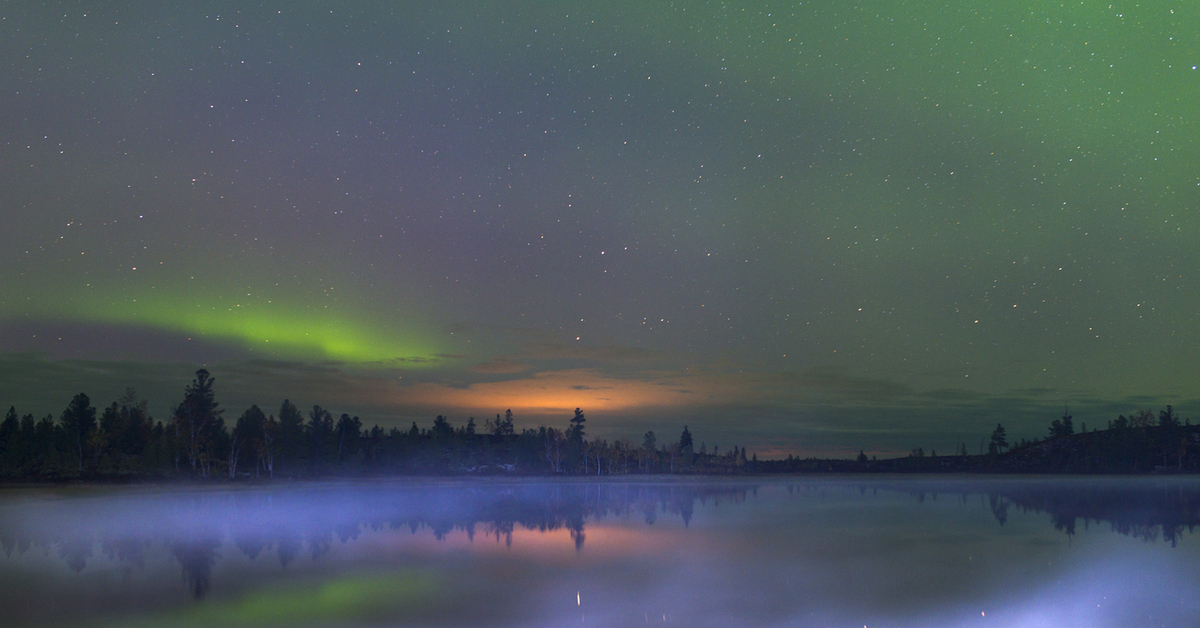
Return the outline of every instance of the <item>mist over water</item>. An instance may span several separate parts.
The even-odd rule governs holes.
[[[1190,626],[1200,614],[1195,527],[1200,521],[1200,481],[1189,479],[738,479],[698,480],[666,478],[646,481],[425,480],[172,490],[149,487],[45,490],[6,489],[0,495],[0,618],[5,626],[59,625],[720,626]]]

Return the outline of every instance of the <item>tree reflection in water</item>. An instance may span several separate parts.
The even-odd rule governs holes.
[[[144,570],[146,550],[159,543],[181,567],[189,594],[200,600],[209,592],[225,541],[251,561],[272,551],[284,569],[304,554],[317,560],[337,545],[355,544],[365,531],[408,530],[415,534],[426,529],[439,541],[458,531],[473,540],[477,531],[511,548],[514,531],[567,532],[577,552],[585,549],[587,524],[615,516],[653,526],[665,515],[689,526],[698,504],[741,503],[756,495],[758,485],[746,482],[553,482],[538,480],[523,483],[447,482],[422,485],[398,483],[325,485],[174,494],[113,495],[90,498],[12,501],[0,508],[0,544],[7,556],[20,555],[35,547],[58,556],[73,572],[81,572],[94,557],[97,544],[105,557],[127,569]],[[787,492],[849,489],[866,498],[881,490],[910,494],[919,502],[942,495],[983,498],[1001,527],[1013,511],[1048,513],[1054,528],[1074,535],[1077,523],[1106,522],[1118,533],[1153,541],[1160,538],[1174,546],[1185,529],[1190,532],[1200,523],[1200,484],[1191,481],[1102,479],[904,480],[788,480]]]
[[[209,536],[197,539],[177,540],[170,543],[171,553],[182,567],[184,579],[195,598],[202,599],[210,589],[212,572],[214,566],[220,555],[219,550],[222,543],[218,536]]]
[[[363,530],[408,529],[414,534],[427,529],[439,541],[460,530],[473,540],[477,528],[511,548],[515,529],[543,532],[567,530],[577,552],[582,550],[586,541],[586,522],[637,514],[652,526],[660,514],[678,516],[686,526],[690,521],[697,501],[744,501],[754,488],[743,483],[602,483],[533,481],[526,483],[461,482],[427,486],[397,484],[317,485],[266,492],[240,491],[85,498],[21,504],[20,522],[38,524],[22,526],[0,515],[0,542],[8,555],[24,553],[30,546],[53,547],[73,572],[81,572],[93,556],[93,547],[99,542],[109,560],[137,569],[144,568],[144,551],[154,543],[161,543],[181,566],[186,587],[197,600],[208,594],[225,537],[250,561],[272,549],[284,569],[305,552],[314,560],[328,553],[335,543],[350,544],[359,538]]]
[[[1008,519],[1010,506],[1028,512],[1048,514],[1055,529],[1071,536],[1075,534],[1077,524],[1107,523],[1114,532],[1152,542],[1162,539],[1174,548],[1184,530],[1191,532],[1200,524],[1200,485],[1190,479],[1154,478],[1029,478],[1010,480],[937,480],[922,482],[893,482],[875,483],[876,487],[910,493],[921,502],[928,495],[959,495],[965,499],[972,494],[986,495],[994,517],[1002,526]]]

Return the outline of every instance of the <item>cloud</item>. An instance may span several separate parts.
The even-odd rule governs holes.
[[[680,400],[672,392],[656,381],[628,378],[614,378],[595,369],[580,368],[555,371],[541,371],[526,377],[497,382],[479,382],[460,388],[437,382],[424,382],[402,387],[396,391],[396,403],[431,407],[460,408],[475,412],[493,411],[497,408],[511,408],[517,411],[541,415],[569,412],[576,407],[592,408],[598,410],[621,410],[633,407],[649,407],[679,404]]]
[[[1012,391],[1012,394],[1034,398],[1041,398],[1060,394],[1056,388],[1046,387],[1036,387],[1034,388],[1028,388]]]
[[[961,389],[938,389],[921,393],[917,396],[926,399],[949,402],[970,402],[977,401],[987,396],[976,391]]]
[[[17,352],[42,355],[58,359],[81,359],[85,360],[166,362],[188,360],[198,363],[206,363],[246,356],[247,351],[228,342],[140,325],[48,320],[31,321],[0,321],[0,352]]]
[[[509,360],[503,359],[498,359],[490,362],[473,365],[467,368],[470,372],[485,374],[511,374],[520,373],[532,370],[534,367],[530,365]]]
[[[536,328],[479,323],[461,321],[446,325],[444,329],[448,333],[456,335],[463,335],[478,338],[493,338],[499,336],[540,336],[547,333]]]
[[[472,365],[465,369],[471,373],[490,375],[511,375],[533,371],[537,368],[535,362],[543,364],[543,371],[556,370],[548,367],[556,363],[569,362],[576,364],[587,363],[611,366],[628,365],[660,359],[664,356],[658,352],[635,347],[621,346],[576,346],[568,344],[547,342],[527,343],[522,350],[514,354],[498,356],[493,360]]]
[[[440,382],[421,382],[398,387],[394,403],[443,408],[463,408],[473,412],[492,411],[496,408],[513,408],[528,414],[558,414],[579,407],[605,412],[626,412],[662,410],[684,411],[690,409],[766,404],[778,408],[790,408],[805,404],[881,403],[911,396],[911,389],[904,384],[878,379],[855,377],[827,369],[796,373],[750,373],[719,370],[650,371],[615,375],[597,367],[539,371],[527,376],[500,381],[478,382],[463,386]]]
[[[649,361],[663,358],[664,354],[652,350],[627,346],[582,346],[559,343],[535,343],[529,345],[520,357],[526,359],[562,359],[581,360],[601,362],[634,362]]]
[[[756,377],[761,381],[760,388],[767,390],[773,390],[790,398],[811,398],[815,395],[830,400],[882,403],[896,402],[914,395],[913,389],[907,384],[893,380],[858,376],[835,367],[819,367],[795,372],[766,373]]]
[[[156,362],[152,363],[124,360],[56,359],[41,352],[0,352],[0,403],[6,408],[13,405],[20,414],[32,414],[36,416],[57,415],[76,393],[87,394],[95,406],[105,406],[121,397],[127,388],[135,388],[142,398],[150,400],[152,413],[157,417],[165,417],[171,405],[182,397],[184,387],[190,382],[196,367],[179,363]]]
[[[364,421],[389,423],[397,417],[397,407],[391,403],[399,380],[392,371],[355,372],[338,363],[265,360],[228,360],[212,364],[79,359],[55,359],[44,354],[27,352],[0,353],[0,405],[15,406],[19,413],[40,416],[50,413],[57,415],[77,392],[87,393],[95,406],[104,406],[119,398],[127,388],[134,388],[141,397],[149,401],[151,413],[158,420],[166,420],[198,368],[206,368],[215,377],[217,400],[226,411],[228,421],[253,404],[270,413],[287,397],[302,408],[318,404],[335,411],[361,415]]]

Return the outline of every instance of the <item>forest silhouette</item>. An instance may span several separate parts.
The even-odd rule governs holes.
[[[111,480],[145,478],[312,478],[432,474],[528,474],[612,475],[681,473],[730,474],[750,472],[757,459],[747,459],[746,449],[735,446],[723,452],[694,449],[691,433],[685,425],[677,442],[661,442],[653,430],[643,434],[638,445],[626,437],[611,441],[587,437],[585,413],[577,408],[564,429],[544,426],[516,431],[512,410],[480,424],[472,417],[458,428],[439,414],[429,428],[366,428],[358,417],[342,414],[336,420],[330,411],[316,404],[306,413],[285,398],[275,414],[267,414],[255,404],[229,423],[216,399],[215,380],[208,371],[201,368],[166,421],[155,420],[147,410],[148,404],[133,391],[99,411],[85,393],[76,394],[58,418],[48,415],[39,420],[10,408],[0,425],[0,477],[19,480]]]
[[[1050,423],[1047,436],[1010,445],[1004,425],[996,425],[985,451],[970,455],[964,443],[948,456],[916,447],[908,456],[879,460],[862,453],[851,459],[797,458],[761,460],[738,445],[725,450],[701,444],[699,450],[687,425],[676,439],[663,439],[649,430],[638,440],[588,438],[584,410],[577,408],[563,429],[547,426],[517,431],[511,410],[479,424],[473,417],[457,428],[439,414],[429,428],[366,428],[358,417],[334,414],[317,404],[306,413],[285,398],[276,413],[268,414],[254,404],[229,423],[216,398],[214,377],[201,368],[165,421],[152,418],[147,403],[132,390],[100,411],[83,392],[72,398],[57,420],[50,414],[38,420],[11,407],[0,424],[0,479],[34,481],[166,479],[380,477],[398,475],[574,475],[808,473],[1144,473],[1195,472],[1200,466],[1200,427],[1180,419],[1170,405],[1155,417],[1148,409],[1110,422],[1106,429],[1076,430],[1069,412]]]

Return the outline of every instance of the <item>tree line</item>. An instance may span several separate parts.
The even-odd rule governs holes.
[[[732,474],[751,470],[758,457],[747,459],[746,450],[735,446],[723,452],[703,444],[697,452],[687,425],[676,442],[660,443],[653,430],[644,434],[639,445],[624,437],[613,441],[587,437],[585,412],[577,408],[564,429],[544,426],[517,431],[511,410],[479,425],[473,417],[457,428],[444,416],[437,416],[429,428],[366,428],[357,416],[335,414],[316,404],[306,413],[285,398],[276,413],[268,414],[254,404],[229,423],[215,396],[215,378],[201,368],[166,421],[157,421],[149,414],[147,402],[131,389],[107,407],[98,410],[85,393],[76,395],[58,417],[21,415],[11,406],[0,425],[0,477],[11,479],[52,479],[146,477],[304,478],[355,475],[497,473],[604,475],[678,473]]]
[[[933,450],[927,455],[920,446],[905,457],[878,460],[861,452],[856,460],[832,460],[789,458],[782,461],[766,461],[758,467],[759,471],[790,473],[814,472],[879,473],[913,472],[928,473],[1076,473],[1099,474],[1191,473],[1200,472],[1200,425],[1193,425],[1168,405],[1156,415],[1149,410],[1139,410],[1128,417],[1120,415],[1103,429],[1080,424],[1077,432],[1073,418],[1067,411],[1049,424],[1046,436],[1010,444],[1006,427],[998,423],[987,440],[981,439],[977,455],[970,454],[965,443],[960,443],[952,455],[939,455]]]
[[[1051,423],[1046,438],[1032,441],[1022,441],[1009,449],[1003,425],[998,425],[992,436],[990,452],[1002,466],[1015,469],[1039,467],[1046,470],[1080,473],[1116,473],[1179,472],[1200,470],[1200,427],[1179,416],[1171,405],[1156,414],[1148,410],[1140,410],[1128,417],[1121,415],[1107,424],[1106,428],[1088,430],[1084,423],[1076,433],[1072,417],[1068,412]]]

